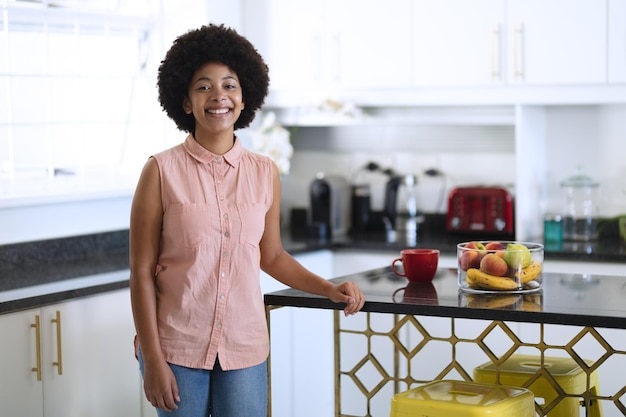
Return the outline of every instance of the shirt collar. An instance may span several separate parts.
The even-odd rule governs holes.
[[[243,148],[239,139],[235,136],[233,147],[223,155],[219,155],[211,152],[199,144],[190,133],[185,140],[183,145],[187,153],[199,162],[202,163],[211,163],[223,158],[227,163],[233,167],[237,165],[243,152]]]

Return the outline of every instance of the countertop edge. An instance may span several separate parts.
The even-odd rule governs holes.
[[[374,301],[366,301],[361,311],[363,312],[456,318],[463,319],[476,319],[496,321],[581,326],[622,329],[626,328],[626,317],[609,317],[601,315],[590,315],[573,312],[566,314],[559,312],[542,312],[510,310],[495,308],[464,308],[451,306],[439,305],[404,303],[385,303]],[[344,305],[335,303],[322,297],[308,294],[292,289],[287,289],[264,294],[264,302],[266,306],[279,307],[294,307],[320,309],[342,310]],[[352,280],[363,273],[358,273],[329,280],[336,283]],[[369,271],[370,274],[387,270],[385,268]],[[560,274],[549,274],[556,276]]]
[[[95,274],[79,278],[64,280],[53,283],[49,283],[30,287],[11,290],[0,293],[0,315],[29,309],[42,307],[77,298],[89,296],[122,289],[129,287],[129,269],[121,269],[117,271]]]

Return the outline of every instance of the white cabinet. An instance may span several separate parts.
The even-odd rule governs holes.
[[[501,83],[504,77],[504,72],[502,52],[506,33],[503,22],[505,4],[503,0],[474,0],[470,2],[463,0],[415,0],[413,11],[414,38],[413,49],[414,85],[419,86],[427,86],[484,85]]]
[[[453,85],[525,84],[542,85],[597,84],[606,83],[607,53],[607,1],[589,0],[477,0],[470,2],[462,0],[415,0],[414,5],[414,82],[416,86],[433,85]]]
[[[140,377],[137,364],[133,356],[132,341],[134,331],[128,290],[120,290],[100,295],[73,300],[42,308],[0,316],[0,330],[3,335],[3,353],[0,359],[0,372],[3,376],[0,385],[0,400],[7,415],[37,417],[79,417],[88,416],[93,417],[113,415],[140,416],[140,403],[139,399]]]
[[[608,75],[610,83],[626,83],[626,0],[609,0],[608,11],[608,30],[609,28],[608,37]]]
[[[270,312],[272,412],[273,417],[314,417],[334,414],[333,333],[333,318],[331,310],[324,310],[304,308],[287,308],[277,308]],[[298,261],[308,269],[326,278],[332,278],[333,253],[328,249],[294,256]],[[261,284],[263,293],[279,290],[286,287],[265,274],[261,274]]]
[[[532,84],[550,84],[554,85],[577,84],[597,84],[606,82],[607,42],[607,0],[507,0],[507,9],[508,81]]]
[[[2,334],[2,353],[0,357],[0,399],[4,413],[11,416],[31,416],[35,417],[43,415],[43,384],[37,380],[37,375],[31,369],[37,369],[37,350],[36,330],[30,326],[36,326],[36,317],[40,317],[40,310],[30,310],[0,316],[0,334]]]
[[[258,49],[268,64],[270,71],[270,88],[274,96],[291,98],[298,104],[318,104],[329,98],[340,98],[341,92],[349,89],[405,87],[410,83],[411,73],[410,47],[411,41],[410,0],[389,0],[383,3],[375,0],[338,0],[334,1],[294,0],[246,0],[244,10],[244,33]]]
[[[389,0],[382,2],[378,0],[332,0],[328,14],[336,44],[335,48],[330,50],[329,61],[337,75],[331,79],[331,85],[341,89],[348,88],[372,89],[387,88],[402,88],[411,84],[411,28],[413,23],[411,19],[411,0]]]

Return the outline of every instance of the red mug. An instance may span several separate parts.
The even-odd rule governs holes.
[[[436,273],[438,266],[439,250],[433,249],[405,249],[401,251],[401,257],[394,259],[391,265],[393,272],[398,275],[406,278],[411,282],[428,282],[432,281]],[[402,270],[396,269],[396,262],[402,262]]]

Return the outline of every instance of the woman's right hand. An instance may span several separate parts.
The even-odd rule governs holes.
[[[172,411],[178,408],[177,404],[180,400],[178,388],[175,377],[168,364],[164,360],[158,363],[152,364],[144,364],[144,389],[147,400],[154,406],[165,411]]]

